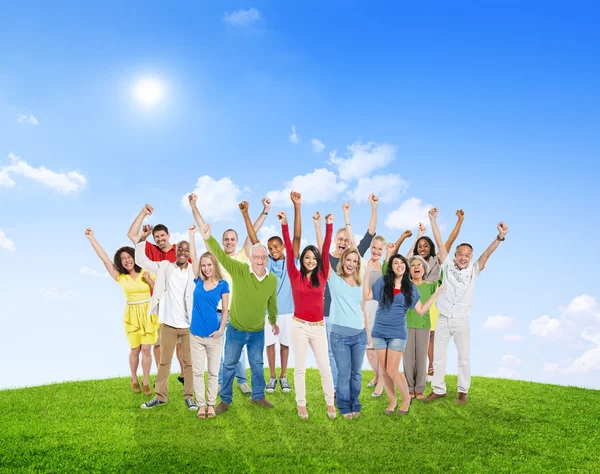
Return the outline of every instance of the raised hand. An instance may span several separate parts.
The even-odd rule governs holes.
[[[319,211],[316,211],[312,218],[315,224],[319,224],[321,220],[321,215]]]
[[[246,214],[248,213],[249,205],[247,201],[243,201],[238,204],[239,208],[242,214]]]
[[[365,268],[365,273],[369,273],[375,271],[375,267],[374,263],[370,260],[369,260],[366,265]]]
[[[402,233],[401,237],[404,239],[408,238],[412,236],[412,232],[411,230],[407,230]]]
[[[211,228],[210,224],[205,225],[207,226],[201,226],[199,230],[200,234],[204,240],[206,240],[210,239],[211,235]]]
[[[190,193],[188,197],[189,202],[190,206],[195,206],[197,202],[198,196],[194,193]]]
[[[271,207],[271,199],[267,197],[264,197],[261,201],[261,202],[263,205],[264,212],[269,212]]]
[[[194,225],[192,225],[188,228],[188,232],[190,236],[193,236],[194,232],[195,234],[196,226]]]
[[[464,220],[464,211],[461,209],[460,209],[456,211],[456,215],[460,221]]]
[[[395,243],[391,242],[388,242],[386,245],[387,254],[388,253],[390,253],[394,251],[395,247]]]
[[[280,211],[277,213],[277,217],[281,222],[282,224],[286,225],[288,224],[286,212],[282,211]]]
[[[295,206],[299,206],[301,203],[301,194],[297,192],[293,191],[290,193],[290,197],[294,205]]]
[[[325,216],[325,223],[328,224],[333,224],[334,220],[334,216],[333,214],[329,214]]]
[[[151,205],[147,204],[146,203],[144,207],[143,207],[141,212],[147,216],[152,215],[153,211],[153,207]]]
[[[142,234],[141,236],[144,240],[152,233],[153,227],[152,225],[144,225],[142,228]]]
[[[500,222],[497,227],[499,234],[504,239],[508,231],[508,226],[502,222]]]
[[[425,223],[419,222],[418,231],[418,238],[422,237],[425,233],[426,232],[426,228],[424,224]]]
[[[368,200],[373,208],[378,206],[378,198],[375,194],[371,193],[368,197]]]
[[[349,213],[350,209],[350,204],[349,202],[345,202],[342,206],[343,211],[346,216]]]
[[[94,238],[94,234],[92,229],[87,227],[84,233],[87,238],[90,239],[90,240]]]
[[[430,209],[428,213],[430,218],[432,221],[436,219],[439,213],[438,209],[434,207],[435,208]]]

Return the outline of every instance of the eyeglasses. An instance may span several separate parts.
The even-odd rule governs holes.
[[[423,264],[421,263],[417,263],[419,264],[413,264],[409,265],[411,266],[411,268],[423,267]]]
[[[268,258],[268,256],[252,256],[253,260],[264,261],[266,261]]]

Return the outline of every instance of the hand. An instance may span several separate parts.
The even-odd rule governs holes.
[[[84,233],[86,237],[90,240],[92,240],[94,238],[94,234],[92,229],[87,227]]]
[[[388,242],[386,245],[386,247],[387,253],[391,254],[391,252],[393,252],[395,248],[395,243],[391,242]]]
[[[282,211],[279,211],[277,214],[277,218],[280,220],[283,225],[287,225],[288,224],[286,212]]]
[[[270,326],[272,326],[272,332],[275,336],[279,335],[280,331],[279,325],[275,324]]]
[[[319,211],[316,211],[312,218],[313,220],[315,225],[319,225],[321,220],[321,215]]]
[[[269,212],[271,207],[271,199],[267,197],[264,197],[261,201],[261,202],[263,205],[263,212]]]
[[[205,225],[207,226],[201,226],[199,230],[201,235],[202,236],[204,240],[206,240],[210,239],[211,235],[211,228],[210,224]]]
[[[419,222],[418,231],[418,238],[422,237],[425,233],[426,232],[426,228],[424,224],[421,222]]]
[[[373,208],[378,206],[378,198],[375,194],[371,193],[368,197],[368,200]]]
[[[193,237],[194,233],[195,233],[196,227],[195,225],[191,225],[188,229],[188,234],[189,232],[190,237]]]
[[[142,213],[146,216],[152,215],[153,211],[153,207],[151,205],[147,204],[142,208],[141,214]]]
[[[149,283],[153,280],[152,279],[151,275],[148,271],[144,271],[143,275],[142,276],[145,281]]]
[[[369,260],[366,265],[365,268],[365,274],[369,273],[374,271],[374,263],[370,260]]]
[[[350,204],[351,203],[347,202],[343,204],[342,207],[344,215],[347,216],[349,214],[350,208]]]
[[[190,193],[188,196],[189,203],[191,207],[192,207],[196,206],[198,197],[195,193]]]
[[[325,216],[325,223],[328,224],[333,224],[334,220],[334,216],[333,214],[329,214]]]
[[[428,213],[431,221],[435,221],[439,213],[438,209],[434,207],[435,208],[430,209]]]
[[[497,227],[499,234],[501,238],[505,238],[506,235],[508,231],[508,226],[502,222],[500,222]]]
[[[247,201],[243,201],[238,204],[239,208],[242,214],[244,215],[248,214],[249,205]]]
[[[456,216],[457,216],[459,221],[463,221],[464,219],[464,211],[461,209],[460,209],[456,211]]]
[[[301,194],[297,192],[293,191],[292,191],[290,195],[290,197],[294,205],[295,206],[299,206],[301,203]]]
[[[404,239],[408,238],[412,236],[412,232],[411,230],[407,230],[402,233],[401,237]]]
[[[152,233],[153,227],[152,225],[144,225],[142,228],[141,240],[144,240]]]
[[[441,285],[436,291],[435,293],[436,295],[440,295],[440,294],[445,292],[446,291],[446,287],[445,285]]]
[[[224,332],[224,327],[222,330],[220,327],[220,329],[214,332],[209,335],[209,338],[218,338],[222,336]]]

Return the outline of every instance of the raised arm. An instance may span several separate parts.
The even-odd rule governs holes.
[[[235,275],[239,275],[243,268],[248,268],[246,264],[235,260],[228,256],[224,251],[216,240],[211,234],[211,229],[210,224],[208,224],[199,228],[200,233],[203,238],[208,249],[210,251],[214,254],[218,261],[232,277]]]
[[[246,228],[248,236],[244,245],[245,250],[249,238],[250,247],[255,244],[260,242],[253,226],[249,216],[249,204],[246,200],[239,203],[239,208],[243,218]],[[247,255],[249,255],[249,249],[246,250]]]
[[[151,261],[146,255],[145,250],[145,242],[139,241],[135,246],[135,263],[139,266],[152,272],[153,273],[157,274],[160,268],[158,262]]]
[[[417,313],[421,316],[425,314],[433,304],[439,295],[445,291],[445,286],[441,284],[434,293],[425,303],[421,303],[418,299],[414,308]]]
[[[87,228],[85,231],[85,236],[87,237],[99,258],[102,260],[106,269],[109,274],[114,280],[118,280],[118,272],[113,263],[108,256],[104,250],[97,241],[91,228]]]
[[[301,194],[297,192],[292,191],[290,195],[294,208],[294,232],[292,244],[293,252],[295,258],[298,258],[300,254],[300,249],[302,229],[301,224]],[[288,248],[287,245],[286,243],[286,248]]]
[[[369,261],[365,268],[365,273],[363,283],[363,302],[362,300],[363,306],[366,301],[373,300],[372,288],[370,284],[370,273],[374,271],[371,261]]]
[[[267,216],[270,209],[271,204],[271,200],[265,196],[261,201],[263,205],[263,210],[252,226],[255,235],[259,230],[262,226]],[[249,231],[244,242],[243,248],[248,256],[250,253],[250,249],[253,245],[259,241],[256,237],[256,242],[252,242],[252,241]]]
[[[197,207],[197,202],[198,196],[194,193],[190,193],[188,196],[190,207],[192,211],[195,222],[199,229],[207,225],[200,213]]]
[[[464,220],[464,211],[461,209],[456,211],[457,221],[448,239],[445,244],[446,251],[449,253],[455,241],[459,234],[462,224]]]
[[[378,197],[372,193],[368,196],[368,200],[371,205],[371,213],[368,230],[369,234],[375,236],[376,231],[377,219]]]
[[[189,240],[189,245],[190,257],[192,264],[192,268],[195,279],[199,276],[201,271],[198,259],[195,240],[195,235],[196,227],[197,226],[193,225],[188,228]]]
[[[315,231],[317,247],[322,254],[323,254],[323,238],[321,226],[321,216],[319,211],[317,211],[313,216],[313,222],[315,227]]]
[[[293,245],[290,239],[288,222],[287,219],[287,214],[283,211],[277,212],[277,216],[281,223],[283,240],[286,249],[291,248],[292,244]],[[294,275],[300,272],[297,269],[293,258],[286,258],[285,261],[289,276],[290,275]]]
[[[142,224],[145,217],[151,215],[153,212],[153,207],[147,203],[142,209],[131,225],[127,235],[133,244],[137,244],[141,240],[139,235]],[[152,228],[150,227],[148,232],[148,227],[145,226],[143,240],[148,236]]]
[[[327,279],[330,275],[330,260],[329,255],[333,232],[333,226],[334,218],[333,214],[328,214],[325,219],[326,223],[326,234],[325,239],[323,243],[323,248],[321,252],[322,265],[323,273]]]
[[[392,250],[391,248],[392,252],[389,256],[390,257],[398,253],[400,247],[404,241],[408,238],[412,236],[412,231],[409,230],[405,230],[393,245]],[[385,259],[389,260],[389,257]]]
[[[478,260],[479,271],[482,271],[485,267],[487,261],[493,252],[497,249],[501,242],[503,242],[508,231],[508,226],[502,222],[500,222],[497,227],[498,231],[498,235],[496,238],[483,253]]]
[[[441,265],[445,261],[448,255],[448,251],[447,251],[439,230],[437,223],[438,209],[433,207],[429,212],[429,216],[432,227],[432,231],[434,238],[436,244],[438,249],[437,257]]]
[[[426,229],[425,225],[421,222],[419,222],[417,237],[414,242],[407,255],[407,256],[411,256],[414,255],[415,248],[417,243],[420,238],[424,236]]]
[[[350,204],[351,203],[347,202],[342,205],[345,225],[345,229],[350,247],[356,247],[356,244],[350,221]]]

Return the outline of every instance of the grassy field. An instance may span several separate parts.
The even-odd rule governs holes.
[[[277,392],[267,396],[276,406],[272,411],[256,406],[235,387],[233,404],[227,413],[211,420],[199,420],[184,407],[181,384],[172,376],[169,404],[149,410],[140,410],[139,406],[147,397],[131,392],[127,378],[65,383],[31,388],[0,391],[0,472],[136,472],[145,473],[214,471],[219,472],[415,472],[442,471],[469,472],[600,472],[600,395],[599,391],[474,376],[468,404],[456,406],[456,377],[448,377],[449,397],[429,404],[415,401],[408,416],[384,416],[388,398],[373,399],[369,388],[362,391],[363,412],[359,420],[327,419],[318,372],[309,369],[307,376],[309,421],[301,421],[296,414],[294,395]],[[365,371],[364,386],[372,373]]]

